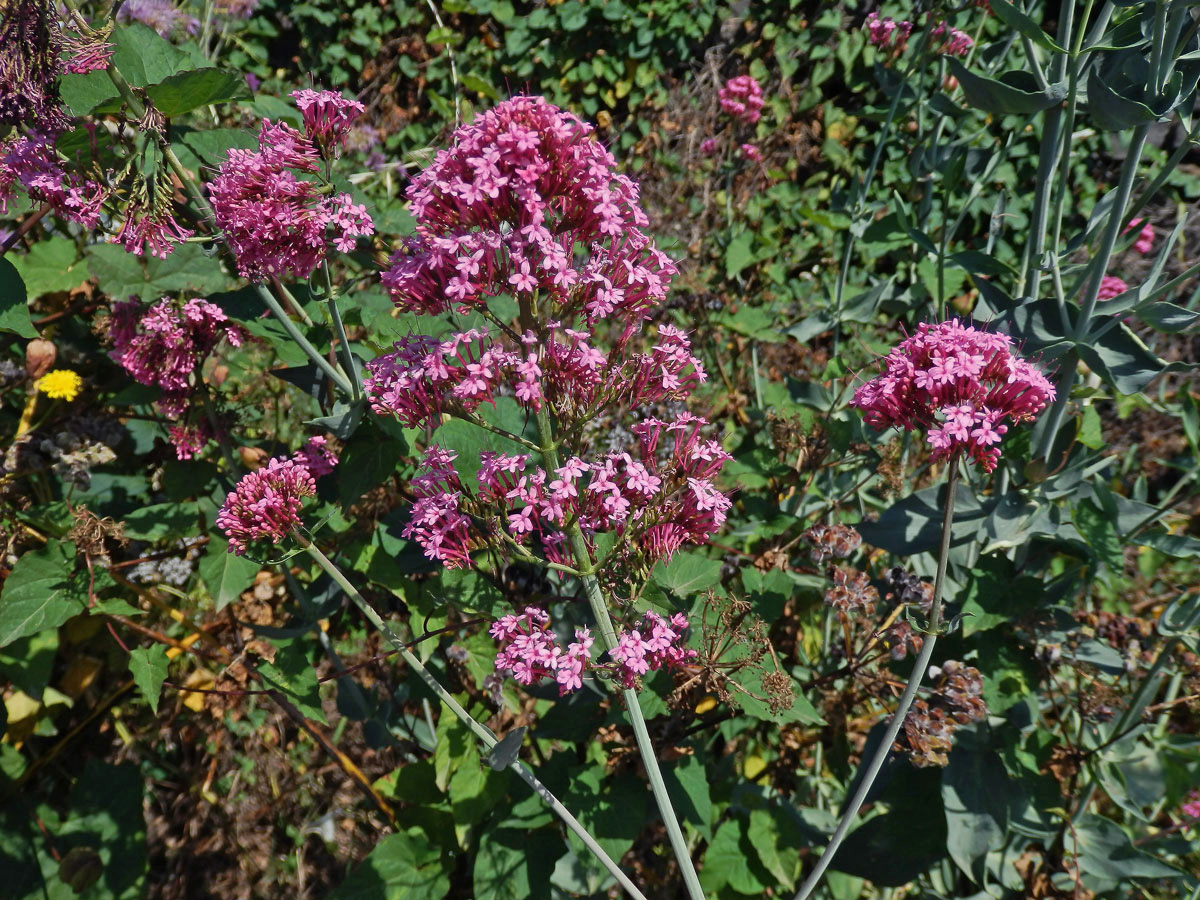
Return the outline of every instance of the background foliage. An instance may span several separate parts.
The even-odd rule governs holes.
[[[641,185],[655,234],[684,268],[662,318],[692,330],[713,376],[694,406],[720,426],[736,503],[724,535],[647,573],[646,602],[709,622],[692,640],[723,645],[720,675],[648,679],[646,712],[708,893],[723,898],[789,894],[822,844],[907,670],[896,565],[924,579],[933,574],[941,475],[917,441],[873,434],[846,403],[861,371],[920,320],[968,313],[1012,333],[1051,370],[1079,373],[1058,421],[1007,439],[1001,471],[961,487],[947,599],[960,624],[937,655],[978,668],[989,717],[958,729],[944,766],[893,758],[823,890],[826,898],[923,897],[1193,897],[1200,886],[1200,833],[1184,807],[1198,778],[1197,535],[1196,277],[1195,60],[1183,55],[1161,109],[1133,85],[1154,24],[1155,3],[1106,6],[1114,28],[1083,74],[1089,90],[1069,133],[1052,242],[1031,251],[1046,133],[1066,93],[1053,68],[1063,8],[1035,3],[1028,16],[1001,0],[937,12],[978,41],[970,61],[876,50],[862,27],[874,4],[577,1],[411,4],[263,1],[248,20],[227,22],[207,40],[119,24],[114,61],[169,119],[169,143],[187,167],[208,178],[230,148],[250,146],[261,117],[298,120],[286,92],[311,80],[360,97],[376,130],[340,169],[389,244],[412,229],[402,196],[407,177],[460,119],[516,91],[536,92],[590,120]],[[532,601],[565,616],[579,602],[541,574],[515,564],[497,571],[437,571],[402,537],[420,433],[331,405],[302,354],[246,287],[196,243],[162,260],[137,258],[106,239],[14,205],[6,227],[20,230],[0,265],[3,592],[0,596],[0,869],[11,897],[582,897],[607,895],[606,874],[525,788],[487,760],[304,556],[264,565],[229,554],[213,519],[241,468],[298,446],[316,430],[338,438],[341,464],[306,515],[376,607],[405,625],[423,662],[499,735],[527,727],[522,756],[652,897],[677,890],[621,709],[600,691],[489,693],[489,619]],[[110,359],[109,308],[128,297],[207,296],[256,339],[209,363],[205,401],[233,421],[231,446],[179,461],[147,389]],[[1134,288],[1096,309],[1108,325],[1079,335],[1079,297],[1137,128],[1148,140],[1133,192],[1156,246],[1143,257],[1123,234],[1108,270]],[[852,561],[882,593],[874,618],[841,622],[822,600],[830,581],[801,534],[820,521],[854,523],[866,542]],[[414,324],[393,310],[362,253],[343,270],[349,336],[363,359],[385,351]],[[66,75],[62,98],[74,114],[100,120],[121,108],[106,75]],[[755,127],[722,116],[716,90],[743,72],[763,83],[768,104]],[[36,398],[37,337],[53,342],[57,363],[85,377],[73,402]],[[780,714],[763,702],[762,668],[745,663],[767,640],[797,699]],[[329,349],[328,313],[310,284],[290,284],[313,344]],[[129,152],[104,129],[90,144],[82,125],[59,143],[109,166]],[[438,434],[468,456],[488,435],[452,423]],[[924,23],[924,13],[885,4],[880,13]],[[496,421],[519,419],[515,405],[497,404]],[[1052,84],[1028,75],[1036,56]],[[618,423],[597,422],[597,442]]]

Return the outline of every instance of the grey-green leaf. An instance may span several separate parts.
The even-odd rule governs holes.
[[[74,562],[74,544],[51,541],[45,548],[22,555],[4,583],[0,599],[0,647],[47,629],[56,628],[84,609],[71,579]]]

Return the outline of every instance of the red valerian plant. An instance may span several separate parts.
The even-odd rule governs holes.
[[[408,189],[418,233],[395,254],[383,280],[397,306],[419,314],[479,310],[495,326],[451,334],[445,341],[414,334],[396,344],[395,351],[369,363],[365,388],[375,413],[392,414],[406,427],[435,426],[445,414],[475,420],[478,407],[508,395],[532,415],[543,411],[567,433],[609,409],[685,399],[707,376],[684,331],[662,323],[648,353],[632,349],[641,324],[664,297],[675,266],[640,229],[646,224],[635,183],[615,171],[615,161],[581,121],[539,98],[518,96],[457,131],[452,149],[443,151]],[[451,451],[431,446],[413,483],[418,499],[405,535],[419,542],[428,557],[453,568],[470,565],[470,553],[485,546],[523,545],[551,562],[569,564],[564,531],[577,524],[588,538],[600,531],[614,531],[649,562],[669,556],[686,542],[702,542],[722,526],[729,501],[711,482],[728,456],[718,443],[700,436],[704,420],[683,413],[667,423],[650,417],[634,427],[640,447],[599,456],[567,455],[554,466],[532,464],[530,455],[485,454],[476,493],[458,478]],[[487,299],[504,294],[516,297],[522,314],[516,327],[491,315]],[[607,353],[596,337],[612,336]],[[663,435],[675,438],[668,455]]]
[[[863,411],[867,423],[880,430],[890,427],[926,430],[934,461],[966,455],[978,462],[985,471],[994,471],[1000,456],[999,442],[1011,423],[1031,421],[1055,396],[1055,388],[1038,368],[1013,353],[1011,339],[1006,335],[982,331],[954,319],[937,324],[921,323],[916,333],[891,351],[883,361],[884,373],[858,388],[851,404]]]

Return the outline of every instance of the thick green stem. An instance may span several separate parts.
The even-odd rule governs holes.
[[[921,651],[891,720],[872,758],[865,768],[858,788],[848,805],[829,843],[816,865],[795,896],[795,900],[805,900],[815,890],[844,840],[887,758],[929,666],[941,621],[941,601],[948,559],[960,463],[954,458],[949,464],[940,550],[928,625]]]
[[[669,841],[683,876],[690,900],[704,900],[704,894],[691,858],[691,854],[669,796],[648,730],[637,691],[623,688],[622,694],[640,755],[646,770],[651,789],[666,828]],[[606,601],[599,585],[585,539],[577,522],[572,522],[565,530],[572,553],[580,573],[580,579],[604,646],[610,653],[617,648],[618,638]],[[544,465],[551,470],[561,467],[548,412],[544,408],[536,414],[535,419]]]
[[[336,566],[307,538],[297,533],[292,533],[297,541],[350,598],[372,625],[385,637],[406,663],[489,751],[498,743],[494,734],[465,710],[458,702],[423,665]],[[526,765],[517,758],[509,766],[552,810],[598,859],[629,895],[637,900],[647,900],[644,896],[596,841]]]

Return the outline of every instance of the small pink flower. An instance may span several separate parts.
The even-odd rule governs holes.
[[[741,155],[746,159],[753,162],[762,162],[762,157],[761,152],[757,146],[749,143],[745,143],[740,146]]]
[[[705,156],[712,156],[716,153],[717,147],[717,139],[709,137],[702,141],[699,147],[699,152]]]
[[[1143,220],[1135,217],[1126,228],[1123,233],[1127,233],[1141,226],[1137,236],[1132,246],[1135,251],[1143,255],[1150,253],[1152,251],[1156,235],[1152,225],[1148,223],[1143,224]]]
[[[327,446],[328,442],[324,436],[313,436],[292,457],[293,461],[307,469],[315,479],[331,473],[339,462],[337,455]]]

